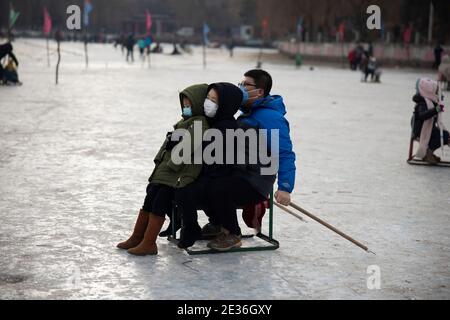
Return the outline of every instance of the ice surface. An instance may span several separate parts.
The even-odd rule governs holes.
[[[195,83],[223,81],[238,83],[244,71],[255,66],[257,50],[237,49],[235,59],[230,59],[225,51],[208,49],[208,67],[203,71],[201,50],[196,48],[193,56],[152,55],[151,69],[139,62],[132,65],[126,64],[121,53],[110,45],[89,45],[90,67],[85,69],[82,43],[62,43],[60,85],[54,86],[55,44],[51,42],[52,68],[47,67],[45,42],[36,40],[19,40],[15,44],[23,87],[0,87],[0,299],[415,299],[450,299],[450,169],[444,168],[412,167],[406,164],[415,79],[428,74],[417,71],[385,70],[381,85],[360,83],[360,75],[343,69],[321,66],[312,71],[306,66],[300,70],[274,59],[263,65],[274,77],[273,93],[281,94],[285,99],[298,161],[297,187],[293,200],[370,247],[377,255],[370,255],[311,220],[304,224],[277,209],[275,213],[275,237],[282,243],[279,251],[190,257],[164,240],[159,241],[158,257],[137,258],[116,249],[115,245],[129,235],[144,197],[147,179],[153,168],[152,160],[165,134],[180,117],[177,94],[185,87]],[[373,264],[381,268],[381,290],[369,290],[367,268]],[[447,113],[444,118],[448,127],[450,123]]]

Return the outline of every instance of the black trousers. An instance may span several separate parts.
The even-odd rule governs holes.
[[[210,217],[210,220],[217,222],[220,224],[231,233],[237,235],[241,235],[241,230],[239,226],[237,215],[237,208],[260,203],[268,199],[257,191],[244,179],[238,176],[229,176],[209,182],[208,189],[209,206],[214,216]]]
[[[134,62],[134,53],[133,49],[128,49],[127,47],[127,51],[126,60],[128,63],[129,59],[130,57],[131,59],[131,61]]]
[[[371,75],[371,80],[373,80],[375,76],[375,70],[367,69],[366,68],[365,77],[365,81],[367,81],[369,75]]]
[[[441,141],[440,130],[437,128],[433,128],[433,129],[429,144],[429,149],[433,151],[435,151],[441,148]],[[450,143],[449,138],[449,132],[444,130],[443,132],[444,140],[444,145],[448,144]]]
[[[210,179],[204,176],[200,176],[196,181],[183,188],[175,190],[175,199],[179,212],[182,216],[183,225],[187,233],[194,234],[198,234],[201,230],[201,229],[198,223],[198,208],[206,209],[208,202],[208,196],[209,194],[207,189],[210,182]]]
[[[170,218],[172,214],[172,207],[174,196],[174,189],[170,187],[162,185],[150,183],[147,187],[146,193],[147,193],[142,209],[147,212],[151,213],[160,217],[165,217],[167,214]]]

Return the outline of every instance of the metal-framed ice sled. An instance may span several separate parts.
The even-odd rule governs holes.
[[[264,234],[261,232],[255,235],[243,235],[243,246],[239,248],[232,249],[224,252],[222,252],[207,248],[208,249],[198,249],[194,247],[186,249],[184,250],[190,255],[194,255],[217,254],[224,253],[245,252],[266,251],[270,251],[277,250],[280,246],[278,241],[273,238],[273,228],[274,196],[272,191],[269,200],[270,205],[269,208],[269,216],[268,235]],[[264,245],[245,246],[245,241],[250,239],[260,239]],[[172,235],[167,239],[171,242],[177,245],[179,241],[177,238],[177,232],[174,224],[173,226]],[[176,221],[178,207],[174,204],[172,212],[172,221]]]
[[[411,137],[409,151],[407,163],[411,165],[427,166],[450,167],[450,162],[442,160],[442,161],[435,165],[429,163],[421,159],[416,158],[414,154],[414,143],[419,141],[418,140],[417,138]]]

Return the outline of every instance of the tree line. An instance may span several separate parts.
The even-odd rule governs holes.
[[[324,41],[332,41],[338,25],[345,23],[346,39],[350,41],[359,37],[362,41],[377,40],[382,36],[380,32],[390,32],[393,39],[398,41],[404,28],[410,26],[422,35],[427,35],[428,27],[430,1],[421,0],[274,0],[91,0],[94,9],[91,15],[92,31],[118,33],[125,31],[125,22],[142,19],[144,11],[148,9],[154,14],[165,17],[165,32],[172,32],[182,27],[193,27],[199,32],[206,21],[214,32],[224,35],[233,27],[241,25],[253,25],[257,37],[263,36],[262,21],[267,20],[268,24],[265,36],[272,40],[294,36],[298,29],[298,21],[302,17],[302,32],[311,39],[317,39],[320,35]],[[83,0],[2,0],[0,4],[0,28],[7,28],[10,2],[21,15],[17,22],[16,28],[28,28],[38,30],[42,27],[43,16],[42,9],[46,6],[56,25],[64,26],[67,6],[74,4],[83,6]],[[435,10],[433,31],[436,40],[450,42],[450,0],[433,0]],[[383,31],[369,31],[365,26],[367,17],[366,8],[374,3],[382,8]]]

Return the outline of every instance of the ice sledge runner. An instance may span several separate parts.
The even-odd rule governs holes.
[[[414,150],[414,146],[415,142],[418,142],[418,140],[414,138],[410,138],[410,145],[408,158],[407,163],[411,165],[427,166],[442,167],[450,167],[450,161],[447,161],[443,159],[437,164],[434,165],[416,157],[415,158]]]
[[[273,251],[279,249],[279,242],[273,238],[273,223],[274,201],[274,197],[272,192],[269,199],[269,216],[268,235],[264,234],[262,231],[256,234],[250,235],[243,235],[242,238],[244,243],[243,247],[237,248],[222,252],[211,249],[198,249],[198,246],[193,247],[184,249],[189,255],[194,255],[217,254],[223,253],[244,252],[267,251]],[[268,244],[253,246],[245,246],[245,240],[251,239],[258,238],[262,240]],[[179,240],[177,237],[177,232],[174,225],[172,231],[172,235],[167,239],[176,245],[178,244]],[[178,213],[176,205],[174,204],[172,214],[172,221],[176,221],[176,217]],[[205,244],[204,241],[198,241],[201,245]]]

